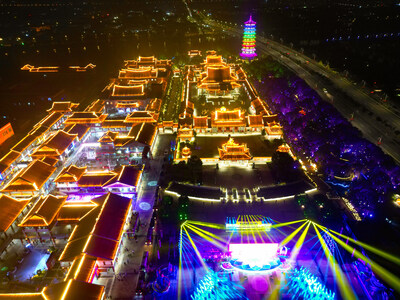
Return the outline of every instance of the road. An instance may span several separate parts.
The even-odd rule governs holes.
[[[116,268],[116,276],[110,279],[110,283],[106,284],[106,293],[107,297],[112,297],[112,299],[133,299],[135,290],[138,283],[139,274],[137,272],[141,267],[144,251],[152,252],[152,246],[146,246],[145,243],[150,222],[153,215],[153,208],[155,200],[155,195],[158,188],[158,181],[163,162],[164,154],[164,150],[169,147],[171,140],[174,139],[173,135],[158,135],[155,141],[155,146],[152,152],[153,157],[146,166],[138,191],[137,201],[133,210],[139,213],[140,222],[142,225],[137,234],[138,240],[130,239],[126,239],[124,245],[118,258],[120,262]]]
[[[259,53],[269,54],[281,63],[290,69],[316,90],[323,100],[330,102],[344,116],[349,119],[355,118],[351,122],[356,127],[361,130],[364,136],[373,143],[377,143],[379,137],[383,138],[381,144],[379,145],[384,152],[390,155],[398,162],[400,162],[400,145],[396,139],[395,133],[387,128],[384,124],[376,120],[378,117],[386,121],[387,124],[396,129],[400,129],[400,114],[386,107],[383,103],[367,94],[362,90],[350,82],[345,78],[332,71],[327,69],[305,55],[274,41],[261,37],[257,37],[257,49]],[[205,17],[201,17],[204,23],[216,29],[239,38],[242,36],[242,29],[232,27],[212,21]],[[323,90],[324,84],[315,73],[320,74],[332,83],[335,88],[330,92],[333,96],[328,96]],[[373,117],[358,111],[363,106],[375,114]],[[341,96],[341,90],[354,99],[354,104]]]

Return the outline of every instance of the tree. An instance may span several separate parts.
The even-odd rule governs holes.
[[[295,166],[293,158],[287,153],[285,152],[280,152],[276,151],[272,156],[271,161],[271,169],[274,171],[276,176],[279,181],[292,181],[295,176]]]
[[[202,162],[200,158],[195,155],[193,155],[188,159],[187,164],[189,171],[190,175],[191,173],[192,182],[196,184],[197,183],[202,183]]]

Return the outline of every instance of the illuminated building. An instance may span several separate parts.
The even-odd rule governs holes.
[[[59,131],[50,137],[40,146],[35,149],[31,155],[34,158],[38,158],[47,157],[47,156],[56,158],[60,160],[64,160],[68,155],[74,147],[77,140],[77,134],[70,134],[63,131]]]
[[[256,22],[253,21],[251,15],[249,19],[249,20],[244,23],[245,25],[244,29],[243,38],[242,51],[240,55],[243,58],[248,59],[252,59],[257,56],[257,55],[255,51],[256,39]]]
[[[209,96],[229,96],[233,92],[237,92],[237,90],[241,85],[237,83],[238,79],[233,69],[223,61],[222,56],[214,56],[207,56],[204,65],[204,72],[202,72],[197,86],[200,94],[205,93]]]
[[[51,108],[46,111],[50,113],[54,112],[69,113],[76,109],[79,105],[79,103],[75,103],[64,101],[66,102],[53,102]]]
[[[23,232],[25,237],[27,238],[30,243],[32,239],[37,239],[41,241],[48,239],[52,241],[53,245],[55,245],[55,241],[51,231],[56,222],[58,213],[65,202],[68,196],[59,196],[49,195],[45,197],[43,196],[39,199],[38,199],[18,226],[23,228]]]
[[[112,171],[97,171],[92,172],[88,171],[86,167],[78,167],[71,165],[62,170],[58,177],[54,181],[59,191],[68,194],[74,193],[89,194],[102,194],[110,192],[118,194],[128,194],[135,195],[137,191],[137,187],[139,184],[142,172],[140,168],[132,165],[128,166],[123,166],[118,170],[114,172]]]
[[[219,154],[219,159],[223,161],[247,161],[252,159],[252,157],[246,144],[239,144],[234,142],[233,138],[230,138],[226,143],[222,145],[222,148],[218,148]]]
[[[188,52],[188,56],[192,58],[192,57],[201,56],[201,51],[199,50],[189,50]]]
[[[156,123],[158,119],[159,114],[154,112],[146,111],[133,111],[133,112],[127,115],[125,119],[125,122],[128,123],[148,123],[146,122],[152,123]]]
[[[69,238],[66,246],[60,256],[60,261],[63,266],[71,266],[76,258],[85,255],[89,257],[93,257],[96,261],[95,266],[91,269],[95,269],[96,276],[100,275],[105,276],[113,276],[120,245],[123,238],[122,234],[125,227],[125,220],[130,212],[131,204],[131,199],[110,193],[91,200],[99,204],[81,219]]]
[[[228,110],[224,107],[215,110],[211,115],[211,126],[213,132],[244,132],[246,127],[245,116],[240,109]]]
[[[93,126],[96,124],[100,124],[105,120],[107,116],[106,114],[91,112],[74,112],[71,116],[67,118],[67,120],[63,123],[68,124],[85,124],[89,126]]]
[[[159,112],[161,107],[162,101],[162,100],[158,98],[153,98],[155,99],[151,99],[148,105],[147,105],[145,110],[151,112]]]
[[[15,171],[14,169],[16,168],[17,162],[20,157],[20,153],[12,150],[9,152],[0,159],[0,178],[1,184],[3,184],[5,179],[6,179]]]
[[[191,125],[187,127],[185,126],[183,126],[178,129],[178,132],[177,137],[180,142],[188,142],[193,141],[194,137],[194,133]]]
[[[181,153],[182,158],[187,159],[190,157],[191,153],[190,147],[189,149],[186,145],[182,150]]]
[[[264,124],[263,119],[261,115],[248,115],[247,118],[248,122],[248,126],[250,129],[250,131],[260,131],[264,128]]]
[[[278,122],[274,121],[272,122],[268,122],[266,128],[265,126],[266,131],[269,136],[270,137],[281,138],[283,134],[282,128],[280,124]]]
[[[69,69],[73,71],[80,72],[86,72],[88,70],[92,70],[97,67],[95,66],[97,65],[95,65],[91,63],[90,63],[84,67],[78,66],[69,66]]]
[[[193,127],[196,132],[203,133],[208,132],[209,127],[208,116],[196,116],[198,117],[193,117]]]
[[[112,96],[121,97],[139,97],[144,95],[144,85],[132,85],[126,86],[118,85],[114,85],[112,93]]]
[[[35,160],[29,164],[26,168],[18,172],[5,186],[0,192],[18,196],[31,196],[36,195],[42,192],[46,193],[49,185],[48,181],[50,177],[57,168],[44,162],[40,160]]]
[[[0,207],[2,208],[0,211],[0,233],[4,233],[7,235],[12,234],[18,230],[17,224],[18,224],[27,212],[27,207],[28,203],[32,200],[31,198],[19,199],[13,198],[2,194],[0,197]]]
[[[21,67],[21,70],[32,72],[45,73],[52,73],[60,71],[58,66],[51,66],[39,67],[35,67],[31,65],[28,64]]]

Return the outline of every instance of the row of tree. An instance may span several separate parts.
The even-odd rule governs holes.
[[[285,76],[278,78],[271,77],[269,73],[259,81],[255,83],[257,89],[266,100],[274,112],[278,113],[280,122],[284,129],[285,138],[299,156],[316,162],[319,170],[325,175],[328,180],[334,180],[338,183],[338,178],[346,178],[346,195],[363,216],[372,216],[378,205],[384,203],[400,187],[400,169],[391,157],[385,154],[379,147],[362,137],[361,132],[353,126],[329,103],[322,100],[318,94],[301,79],[295,75],[287,72]]]

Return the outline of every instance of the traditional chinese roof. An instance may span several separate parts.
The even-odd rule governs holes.
[[[162,103],[161,99],[155,98],[153,100],[152,98],[150,102],[146,107],[146,111],[159,112],[159,111],[161,107],[161,103]]]
[[[142,173],[142,170],[135,166],[123,166],[119,172],[119,175],[112,178],[102,186],[105,188],[111,188],[109,187],[124,185],[122,186],[137,187],[138,183]]]
[[[19,152],[12,150],[0,159],[0,173],[2,173],[8,169],[11,165],[13,163],[19,158],[21,154]]]
[[[125,136],[121,137],[117,137],[114,141],[113,143],[114,147],[122,147],[129,146],[129,145],[134,143],[135,141],[135,139],[128,136]]]
[[[116,106],[118,108],[137,108],[141,105],[137,102],[118,102]]]
[[[191,138],[195,135],[194,134],[193,130],[190,125],[190,127],[182,127],[178,129],[177,137],[180,138]]]
[[[190,101],[181,101],[180,113],[179,117],[181,118],[185,118],[193,115],[194,109],[194,103]]]
[[[154,56],[142,57],[144,56],[139,56],[138,61],[138,63],[143,64],[154,64],[156,62],[156,58]]]
[[[101,187],[112,178],[118,175],[117,173],[108,171],[106,172],[87,172],[82,175],[77,182],[79,187]]]
[[[68,124],[80,123],[87,124],[101,123],[106,119],[107,115],[105,114],[98,113],[85,111],[86,112],[75,112],[63,123]]]
[[[58,131],[57,133],[47,139],[42,145],[35,149],[35,151],[30,155],[33,157],[37,157],[50,156],[57,157],[63,154],[65,151],[73,142],[77,138],[77,134],[70,134],[66,132],[62,131]]]
[[[188,56],[192,57],[195,56],[201,56],[201,51],[199,50],[189,50],[188,52]]]
[[[73,103],[69,101],[64,101],[66,102],[53,102],[52,107],[46,111],[51,112],[63,112],[63,113],[67,112],[71,112],[71,111],[79,106],[79,103]]]
[[[90,129],[90,127],[83,124],[70,124],[68,127],[64,128],[64,131],[69,133],[70,134],[77,134],[78,139],[81,140],[86,134]]]
[[[268,114],[268,107],[265,101],[260,99],[259,97],[251,102],[251,106],[255,109],[257,115],[258,114],[259,114],[263,115]]]
[[[117,97],[124,97],[143,96],[144,94],[144,85],[134,85],[130,86],[114,85],[112,93],[112,96]]]
[[[102,285],[93,284],[77,280],[70,279],[70,280],[62,282],[55,284],[51,284],[47,286],[39,293],[12,293],[0,294],[0,299],[9,300],[11,299],[16,300],[73,300],[79,299],[92,300],[101,300],[104,295],[104,286]]]
[[[79,72],[84,72],[88,70],[94,69],[97,66],[91,63],[90,63],[88,64],[84,67],[80,66],[69,66],[69,69]]]
[[[43,136],[46,132],[50,130],[50,128],[46,126],[40,125],[39,125],[35,127],[27,134],[34,136],[39,137]]]
[[[34,126],[35,127],[42,125],[47,127],[50,128],[61,119],[64,115],[64,113],[60,112],[51,112],[51,113]]]
[[[278,120],[278,115],[276,114],[272,115],[263,115],[263,118],[264,126],[268,126],[268,123],[277,122]]]
[[[248,120],[248,123],[250,127],[264,127],[264,125],[262,115],[249,115],[247,116]]]
[[[44,299],[49,300],[75,300],[79,299],[92,300],[98,300],[103,299],[104,289],[105,287],[102,285],[93,284],[77,280],[69,279],[69,280],[62,282],[50,285],[44,288],[42,294],[44,295]]]
[[[193,123],[193,118],[189,117],[184,117],[186,118],[179,118],[178,120],[178,124],[181,129],[181,127],[184,128],[191,127]]]
[[[216,109],[216,111],[211,113],[211,126],[214,127],[228,127],[232,126],[241,127],[246,126],[244,118],[244,114],[242,113],[240,109],[228,110],[227,110],[223,107],[220,109]]]
[[[59,196],[49,195],[45,197],[43,195],[34,205],[19,225],[21,227],[29,227],[50,226],[53,222],[62,206],[67,198],[67,196]]]
[[[68,201],[64,203],[64,204],[61,208],[58,215],[57,220],[58,221],[69,222],[69,223],[78,221],[93,209],[97,207],[98,205],[99,204],[92,202],[94,201],[83,201],[79,202],[73,201]]]
[[[28,134],[22,139],[14,146],[13,146],[12,150],[16,151],[21,153],[31,145],[38,137],[39,136]]]
[[[157,132],[157,126],[150,123],[144,123],[140,124],[137,124],[133,126],[132,127],[128,134],[128,136],[133,138],[139,143],[151,146],[154,140],[156,132]]]
[[[131,204],[131,199],[114,194],[109,193],[102,196],[97,200],[103,204],[94,209],[81,219],[71,235],[65,248],[60,257],[60,261],[71,261],[79,255],[84,254],[103,259],[110,260],[114,259],[125,223],[125,220]]]
[[[77,182],[82,176],[86,171],[87,167],[78,167],[76,166],[71,164],[63,169],[54,181],[55,182],[59,183],[70,182]]]
[[[276,151],[279,152],[284,152],[289,153],[291,150],[288,144],[283,144],[279,146]]]
[[[102,113],[104,111],[105,103],[105,101],[103,100],[98,99],[90,104],[85,110],[85,112],[87,112]]]
[[[205,62],[206,65],[224,65],[225,63],[222,58],[222,56],[214,55],[207,55]]]
[[[141,68],[137,68],[133,69],[134,68],[124,69],[120,70],[119,74],[119,78],[122,79],[148,79],[157,78],[158,74],[158,70],[150,67],[145,67]]]
[[[125,119],[107,119],[103,121],[101,125],[102,128],[118,128],[129,127],[129,124],[127,123],[125,123]]]
[[[146,79],[131,79],[129,80],[128,81],[128,85],[144,85],[148,84],[148,80]]]
[[[182,150],[181,153],[183,158],[188,158],[190,156],[192,152],[191,153],[190,147],[189,149],[186,145]]]
[[[118,132],[108,131],[97,141],[100,143],[113,143],[117,137],[118,136]]]
[[[223,144],[222,148],[218,148],[220,160],[230,160],[234,161],[241,160],[249,160],[252,158],[249,152],[249,150],[246,144],[239,144],[234,142],[233,138],[230,138],[227,143]]]
[[[207,128],[208,128],[208,117],[206,116],[201,116],[197,117],[193,117],[193,125],[194,129]]]
[[[74,279],[84,282],[89,282],[90,278],[93,273],[97,258],[83,254],[81,255],[76,257],[68,271],[67,276],[66,274],[65,280]]]
[[[214,65],[206,68],[206,72],[202,74],[202,78],[198,84],[198,88],[211,90],[215,91],[222,90],[231,90],[240,87],[240,84],[237,83],[238,77],[234,76],[229,66],[224,65],[220,66]]]
[[[48,164],[52,166],[55,166],[59,160],[57,158],[48,156],[45,156],[41,158],[41,161],[46,162],[44,163]]]
[[[156,113],[151,112],[147,111],[135,111],[126,116],[125,122],[130,123],[134,123],[151,122],[157,122],[158,118],[158,114]]]
[[[7,230],[20,214],[26,206],[27,206],[31,199],[17,199],[4,195],[0,195],[0,208],[1,206],[0,215],[0,232],[4,232],[7,231]]]
[[[57,168],[39,160],[34,160],[36,161],[31,162],[27,167],[15,175],[13,179],[3,188],[2,192],[20,192],[24,191],[29,192],[38,191],[45,183]]]

